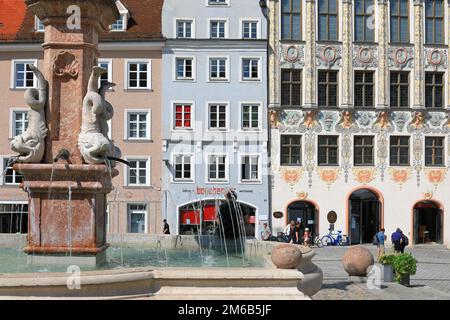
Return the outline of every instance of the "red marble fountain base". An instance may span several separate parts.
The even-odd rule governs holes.
[[[28,164],[16,164],[13,168],[24,175],[24,182],[20,185],[29,194],[29,212],[27,246],[23,249],[29,256],[28,263],[37,264],[61,264],[96,265],[105,262],[107,245],[106,240],[106,217],[107,195],[112,189],[111,178],[118,175],[118,171],[113,169],[110,173],[106,165]]]

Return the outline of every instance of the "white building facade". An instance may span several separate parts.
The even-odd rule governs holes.
[[[259,237],[261,224],[268,221],[269,197],[267,159],[268,143],[267,116],[267,23],[258,1],[222,0],[185,0],[181,5],[179,0],[166,0],[163,7],[162,26],[166,44],[163,50],[163,180],[164,186],[163,209],[173,234],[210,234],[217,225],[217,210],[227,190],[235,190],[239,201],[243,204],[248,217],[245,223],[253,225],[255,237]]]
[[[274,232],[281,231],[289,220],[300,221],[315,234],[327,234],[330,226],[328,215],[333,210],[337,215],[333,230],[340,230],[347,235],[351,244],[368,243],[379,228],[384,227],[389,236],[398,226],[409,237],[411,243],[426,243],[430,242],[450,244],[450,183],[448,171],[450,164],[450,107],[448,54],[450,33],[448,21],[449,5],[448,1],[430,0],[268,0],[270,25],[269,38],[269,99],[271,135],[272,201],[271,216]]]

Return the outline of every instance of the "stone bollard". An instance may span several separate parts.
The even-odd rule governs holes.
[[[300,249],[293,245],[289,244],[283,244],[273,247],[271,255],[272,262],[276,265],[277,268],[282,269],[297,269],[301,262],[302,257],[302,253]]]
[[[342,259],[344,269],[348,274],[350,280],[355,281],[365,281],[368,271],[369,267],[374,265],[374,258],[368,249],[362,246],[354,246],[347,250]]]

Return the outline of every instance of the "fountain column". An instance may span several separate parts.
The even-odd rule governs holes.
[[[106,247],[106,196],[112,189],[111,179],[118,174],[116,169],[109,170],[105,164],[85,164],[78,146],[78,140],[82,123],[83,100],[86,94],[93,66],[97,65],[99,34],[105,32],[114,21],[120,16],[115,4],[115,0],[25,0],[26,5],[45,25],[44,55],[43,74],[48,83],[48,96],[45,110],[48,132],[46,138],[44,157],[40,163],[19,163],[13,167],[24,175],[23,187],[29,194],[29,232],[25,252],[29,254],[29,263],[38,264],[57,264],[67,262],[74,264],[98,264],[104,261]],[[65,155],[55,165],[54,160],[62,150],[66,150]]]

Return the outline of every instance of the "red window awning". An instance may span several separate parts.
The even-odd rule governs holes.
[[[198,210],[180,210],[180,224],[183,225],[199,225],[200,223],[200,211]]]

